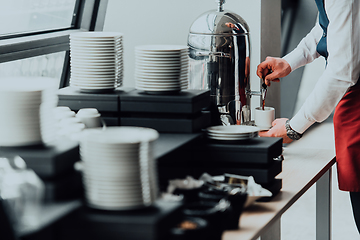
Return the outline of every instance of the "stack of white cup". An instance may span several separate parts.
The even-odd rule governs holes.
[[[65,106],[61,106],[54,109],[54,115],[56,120],[57,130],[57,136],[60,137],[67,137],[74,140],[78,139],[78,135],[82,132],[81,131],[85,129],[85,125],[78,119],[74,116],[77,114],[68,107]]]
[[[77,118],[84,124],[86,128],[94,128],[101,127],[101,115],[96,108],[84,108],[82,109],[81,109],[77,112],[76,117]]]
[[[86,128],[97,128],[102,126],[101,116],[96,108],[85,108],[81,109],[76,113],[66,106],[60,106],[54,109],[54,114],[57,121],[57,130],[58,128],[57,135],[59,137],[67,137],[74,140],[79,140],[81,136],[80,135],[82,131]]]

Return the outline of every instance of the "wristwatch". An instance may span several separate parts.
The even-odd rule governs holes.
[[[295,140],[299,140],[302,136],[304,134],[301,134],[297,132],[291,128],[289,122],[291,120],[287,120],[285,124],[286,132],[287,130],[287,135],[290,139]]]

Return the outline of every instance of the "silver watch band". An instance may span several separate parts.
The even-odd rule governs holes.
[[[285,124],[286,132],[287,130],[287,135],[290,139],[295,140],[299,140],[302,136],[303,135],[299,133],[292,129],[289,122],[291,120],[287,120]]]

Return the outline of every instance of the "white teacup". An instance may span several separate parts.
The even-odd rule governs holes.
[[[77,112],[76,117],[78,118],[85,124],[86,128],[94,128],[101,127],[101,115],[96,108],[84,108],[82,109],[81,109]]]
[[[272,122],[274,121],[275,117],[275,109],[272,107],[264,107],[264,111],[262,108],[263,107],[259,107],[255,108],[255,115],[254,117],[255,121],[255,125],[261,129],[262,130],[267,130],[271,128],[272,126]]]
[[[63,119],[70,118],[72,118],[76,116],[75,112],[70,110],[71,111],[64,111],[60,110],[60,111],[55,110],[53,113],[54,113],[54,118],[59,121]]]

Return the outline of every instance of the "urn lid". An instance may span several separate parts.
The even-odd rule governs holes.
[[[247,23],[242,17],[237,14],[223,9],[223,5],[225,2],[225,0],[215,0],[218,4],[218,9],[208,11],[199,16],[192,24],[189,31],[192,34],[218,35],[238,35],[249,34],[249,28]]]

